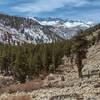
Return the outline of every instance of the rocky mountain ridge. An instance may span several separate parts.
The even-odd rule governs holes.
[[[9,43],[7,42],[11,43],[15,43],[19,42],[24,43],[22,42],[33,43],[51,43],[51,42],[60,40],[61,41],[71,37],[82,29],[83,30],[92,26],[94,24],[89,22],[85,23],[81,22],[82,21],[77,21],[65,20],[57,18],[53,18],[46,20],[48,19],[38,19],[31,17],[27,18],[14,16],[4,15],[6,14],[0,14],[0,42]]]

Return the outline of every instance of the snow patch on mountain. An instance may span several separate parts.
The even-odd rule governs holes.
[[[46,25],[55,26],[60,22],[58,21],[41,21],[40,24],[42,25]]]
[[[80,27],[84,27],[88,28],[94,23],[92,22],[88,22],[74,21],[70,22],[72,21],[61,21],[57,20],[59,21],[55,21],[51,20],[53,21],[40,21],[40,24],[43,25],[48,25],[56,27],[62,27],[60,26],[67,28]]]

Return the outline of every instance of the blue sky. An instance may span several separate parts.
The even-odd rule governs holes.
[[[29,16],[32,17],[32,16],[39,17],[58,17],[72,19],[77,20],[92,21],[96,22],[100,22],[100,0],[0,0],[0,12],[2,13],[6,13],[12,15],[24,16],[29,17]]]

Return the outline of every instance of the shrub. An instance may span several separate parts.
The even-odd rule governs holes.
[[[54,73],[55,69],[55,66],[53,64],[49,66],[49,71],[50,73]]]

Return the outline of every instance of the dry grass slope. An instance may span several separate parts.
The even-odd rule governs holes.
[[[8,95],[10,94],[5,94],[0,97],[0,100],[32,100],[31,96],[29,94],[23,93],[19,93],[21,94],[16,94]]]

